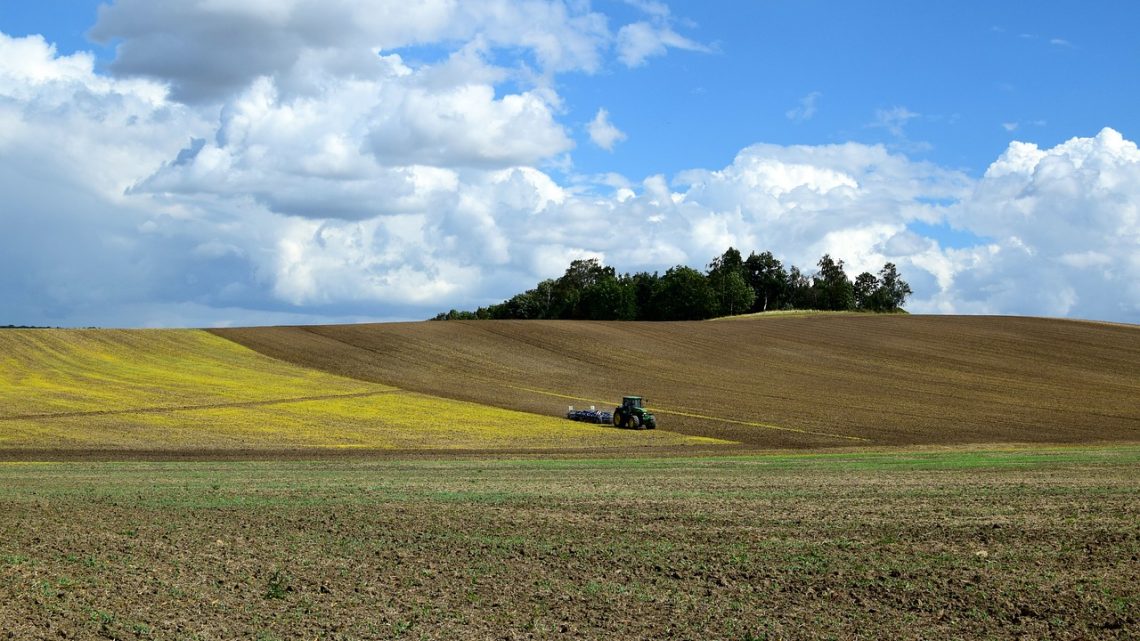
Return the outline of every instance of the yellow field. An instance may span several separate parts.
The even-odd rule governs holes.
[[[583,448],[621,446],[669,446],[715,443],[719,441],[658,431],[630,432],[403,391],[392,387],[350,379],[277,361],[206,332],[193,330],[5,330],[0,333],[0,449],[46,449],[186,450],[207,449],[264,450],[320,448],[489,449]]]

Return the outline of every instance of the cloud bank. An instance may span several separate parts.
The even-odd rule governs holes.
[[[823,252],[844,258],[852,275],[894,261],[915,289],[911,311],[1058,315],[1140,322],[1140,151],[1112,128],[1047,149],[1014,141],[979,179],[875,145],[747,146],[722,167],[697,168],[672,176],[557,177],[576,142],[553,78],[562,73],[594,73],[608,64],[639,65],[671,48],[701,48],[680,36],[657,3],[645,3],[646,21],[612,29],[605,17],[574,2],[425,2],[409,13],[402,3],[181,2],[159,11],[148,1],[130,0],[103,9],[93,34],[120,44],[109,74],[98,73],[90,54],[59,55],[43,38],[0,36],[0,288],[4,323],[64,325],[210,325],[413,318],[495,302],[562,272],[575,257],[599,257],[623,271],[663,269],[680,262],[700,267],[728,247],[773,251],[786,261],[809,269]],[[594,143],[609,149],[622,137],[602,109],[587,131]],[[958,230],[972,242],[948,248],[923,232],[935,226]],[[403,48],[427,45],[445,53],[426,62]],[[517,52],[519,64],[504,67],[502,51]],[[255,37],[230,38],[235,28]],[[906,116],[885,121],[903,127]]]

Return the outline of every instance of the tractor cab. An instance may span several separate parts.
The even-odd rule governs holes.
[[[616,408],[612,416],[613,424],[618,427],[637,429],[655,429],[656,423],[654,415],[643,408],[643,398],[639,396],[624,396],[622,405]]]

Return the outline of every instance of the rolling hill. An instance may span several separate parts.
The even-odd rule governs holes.
[[[660,430],[648,436],[402,390],[392,386],[357,380],[267,357],[201,330],[4,330],[0,332],[0,453],[9,452],[9,457],[93,453],[140,456],[292,456],[315,451],[478,449],[510,450],[673,447],[691,444],[710,445],[711,441]]]
[[[751,447],[815,447],[989,443],[1063,443],[1140,440],[1140,327],[1042,318],[879,315],[795,315],[677,323],[539,321],[465,321],[210,330],[215,334],[294,365],[427,394],[552,417],[562,415],[568,405],[613,405],[624,394],[643,394],[665,430],[735,441]]]

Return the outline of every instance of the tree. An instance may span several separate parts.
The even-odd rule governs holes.
[[[755,293],[745,279],[744,262],[739,251],[730,247],[723,255],[714,259],[708,266],[709,270],[708,275],[709,284],[716,296],[719,308],[716,314],[723,315],[732,315],[744,313],[750,310],[755,300]]]
[[[801,272],[794,264],[787,273],[786,288],[786,300],[783,307],[790,309],[814,309],[818,308],[816,301],[816,291],[813,287],[813,281]]]
[[[779,260],[774,257],[772,253],[767,251],[758,255],[753,252],[744,263],[744,272],[746,280],[755,293],[753,311],[765,311],[782,308],[786,300],[789,285],[788,276]]]
[[[748,312],[753,306],[756,296],[754,290],[750,287],[741,273],[735,271],[719,277],[716,282],[716,293],[719,299],[719,315],[734,315]]]
[[[886,263],[877,276],[864,271],[852,284],[844,270],[844,263],[825,254],[818,262],[819,271],[810,278],[793,265],[787,269],[769,252],[751,253],[745,261],[736,248],[731,247],[708,265],[707,274],[686,266],[674,266],[663,275],[645,272],[620,275],[596,259],[574,260],[561,278],[543,280],[534,288],[497,304],[479,308],[474,312],[452,310],[435,316],[436,320],[473,319],[697,320],[719,315],[740,314],[750,310],[799,309],[898,311],[913,292],[893,263]]]
[[[721,256],[714,258],[712,262],[708,265],[709,274],[718,273],[723,273],[742,272],[744,267],[744,262],[739,251],[730,246]]]
[[[616,282],[616,274],[614,268],[602,265],[597,258],[573,260],[570,266],[554,285],[553,296],[556,303],[552,311],[551,318],[576,319],[589,318],[588,311],[582,308],[581,300],[586,291],[604,281],[611,280]]]
[[[820,269],[818,276],[813,284],[813,288],[817,290],[817,302],[821,309],[839,311],[855,309],[854,287],[845,274],[842,260],[835,261],[826,253],[817,264]]]
[[[863,272],[856,279],[854,283],[854,296],[856,308],[861,310],[876,311],[876,302],[875,295],[880,287],[879,281],[875,276],[868,272]]]
[[[657,320],[699,320],[709,318],[715,315],[718,308],[718,301],[704,274],[688,266],[677,266],[669,269],[661,279],[653,299]]]
[[[654,306],[654,297],[660,285],[660,278],[657,273],[639,272],[629,277],[633,295],[636,320],[658,320]]]
[[[913,292],[908,283],[901,278],[894,263],[887,262],[879,274],[880,285],[875,295],[876,311],[895,312],[901,310],[906,300]]]
[[[624,282],[612,274],[608,274],[583,290],[580,295],[578,310],[581,318],[592,320],[633,320],[636,316],[636,308],[633,289],[631,282]]]

